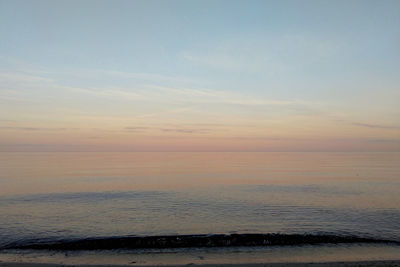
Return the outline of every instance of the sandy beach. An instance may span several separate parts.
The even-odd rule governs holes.
[[[308,266],[319,267],[332,267],[336,266],[343,267],[364,267],[371,266],[369,267],[384,266],[400,266],[400,260],[394,260],[387,261],[381,260],[383,261],[365,261],[343,262],[329,262],[315,263],[311,262],[307,263],[280,263],[240,264],[195,264],[173,265],[138,265],[134,264],[126,265],[74,265],[56,264],[34,263],[14,263],[0,262],[0,267],[9,267],[13,266],[18,267],[54,267],[65,266],[88,267],[106,267],[116,266],[114,267],[123,266],[152,266],[175,267],[189,266],[208,267],[263,267],[261,266],[270,267],[304,267]]]

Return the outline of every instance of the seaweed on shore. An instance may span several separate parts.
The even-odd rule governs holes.
[[[103,250],[118,249],[169,248],[209,247],[255,246],[282,246],[303,245],[326,244],[355,243],[391,243],[400,244],[400,242],[387,240],[350,236],[300,234],[214,234],[212,235],[182,235],[160,236],[136,236],[116,237],[90,238],[75,240],[59,240],[54,242],[34,241],[23,243],[16,243],[7,245],[2,249],[11,249],[66,250]]]

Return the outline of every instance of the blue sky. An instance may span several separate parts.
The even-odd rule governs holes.
[[[400,1],[12,1],[0,0],[0,114],[2,145],[7,149],[22,148],[24,144],[63,148],[70,145],[86,148],[117,149],[126,144],[133,150],[188,150],[203,147],[218,150],[305,150],[309,147],[318,150],[400,150]],[[159,141],[177,138],[184,140],[180,142]],[[125,131],[136,126],[140,131]]]

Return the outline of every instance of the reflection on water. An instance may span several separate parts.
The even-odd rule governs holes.
[[[0,245],[28,239],[49,239],[136,235],[220,233],[240,232],[283,233],[319,233],[350,234],[400,240],[400,153],[0,153]]]

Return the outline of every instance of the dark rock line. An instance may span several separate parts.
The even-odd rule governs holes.
[[[185,235],[163,236],[137,236],[119,237],[97,238],[91,238],[76,240],[64,240],[52,242],[39,242],[41,241],[22,243],[16,243],[8,245],[2,249],[30,249],[63,250],[98,250],[121,249],[166,248],[212,247],[250,246],[281,246],[302,245],[325,244],[354,243],[387,243],[400,244],[400,242],[396,241],[349,236],[299,234],[232,234],[228,235],[222,234],[216,234],[212,235]]]

